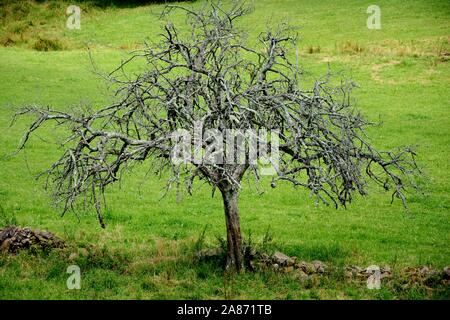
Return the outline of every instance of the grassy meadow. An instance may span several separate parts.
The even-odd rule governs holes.
[[[81,3],[81,30],[65,29],[67,2],[41,3],[30,2],[0,7],[0,134],[0,227],[11,224],[48,230],[67,240],[68,248],[45,253],[20,252],[16,255],[0,254],[0,299],[381,299],[450,298],[450,290],[430,290],[420,287],[383,283],[381,290],[368,290],[364,282],[348,281],[339,273],[303,283],[289,274],[262,272],[227,275],[218,261],[198,261],[194,260],[196,246],[218,247],[218,238],[225,238],[225,223],[221,197],[212,197],[210,186],[197,184],[193,197],[185,195],[179,202],[174,191],[162,198],[166,181],[151,174],[152,167],[145,163],[135,167],[120,183],[107,190],[106,229],[101,229],[91,208],[60,216],[61,208],[54,207],[41,179],[34,178],[62,154],[56,143],[62,139],[64,130],[48,126],[33,137],[24,152],[16,153],[18,144],[31,118],[21,118],[11,127],[11,119],[18,107],[31,103],[67,110],[80,104],[103,105],[114,100],[107,83],[94,71],[86,48],[90,48],[96,67],[106,72],[112,70],[145,40],[155,40],[163,23],[157,19],[164,5],[100,8]],[[409,193],[408,210],[404,210],[400,201],[391,202],[390,194],[372,186],[366,198],[359,197],[345,210],[315,204],[308,191],[281,184],[273,190],[268,181],[262,181],[259,192],[254,184],[244,183],[240,199],[241,226],[245,238],[304,260],[321,260],[332,266],[355,264],[365,267],[371,265],[389,266],[395,271],[411,266],[427,265],[438,269],[450,264],[450,1],[376,1],[381,9],[381,31],[366,28],[367,8],[373,1],[338,1],[260,0],[253,3],[254,11],[239,22],[239,26],[248,30],[250,42],[269,26],[287,22],[300,27],[299,58],[305,73],[305,84],[325,74],[328,68],[356,82],[359,86],[353,93],[354,104],[368,119],[383,122],[367,131],[373,143],[383,150],[411,144],[416,147],[423,176],[420,182],[422,193]],[[75,263],[81,267],[81,290],[68,290],[66,267]],[[171,18],[176,23],[185,24],[185,18],[179,12]],[[44,39],[53,44],[47,47],[36,44]],[[189,5],[202,6],[202,0]]]

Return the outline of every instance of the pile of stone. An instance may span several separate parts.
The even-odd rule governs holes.
[[[435,269],[425,266],[420,266],[418,267],[409,267],[397,271],[396,277],[399,279],[403,279],[405,283],[416,284],[424,284],[443,283],[449,286],[450,282],[450,267],[446,267],[441,270]],[[357,266],[347,266],[345,269],[345,274],[348,279],[366,280],[370,276],[379,271],[380,279],[388,278],[392,278],[392,273],[389,267],[370,266],[366,268],[362,268]]]
[[[434,269],[427,266],[423,266],[419,267],[409,267],[402,271],[402,278],[404,278],[407,283],[411,284],[424,283],[422,284],[433,286],[433,284],[443,281],[442,282],[447,285],[450,285],[450,267],[447,266],[441,270]]]
[[[310,262],[300,261],[295,257],[290,257],[281,252],[276,252],[271,256],[263,253],[256,259],[252,263],[256,269],[263,270],[271,269],[278,272],[289,273],[293,273],[301,278],[305,278],[317,275],[321,275],[334,272],[325,264],[318,260]],[[449,286],[450,282],[450,267],[446,267],[442,270],[433,269],[426,266],[420,267],[410,267],[399,271],[396,277],[405,279],[407,283],[420,283],[424,284],[436,282],[443,283]],[[365,281],[371,276],[379,276],[380,280],[393,278],[392,270],[387,266],[378,266],[374,265],[364,268],[354,265],[344,267],[345,277],[349,280]]]
[[[310,262],[302,261],[298,261],[297,257],[290,257],[286,255],[281,252],[276,252],[271,256],[263,253],[255,264],[257,269],[265,269],[269,268],[274,270],[283,272],[288,273],[295,271],[303,275],[322,274],[326,272],[327,266],[321,261],[317,260]]]
[[[27,227],[23,228],[15,226],[9,226],[0,230],[0,251],[4,252],[15,253],[22,249],[28,249],[35,248],[44,250],[54,248],[60,248],[65,247],[64,241],[47,231],[33,230]]]
[[[345,275],[347,279],[366,280],[370,275],[374,275],[379,272],[380,279],[388,278],[392,278],[392,273],[390,267],[386,266],[379,267],[374,265],[366,268],[363,268],[355,265],[345,266]]]

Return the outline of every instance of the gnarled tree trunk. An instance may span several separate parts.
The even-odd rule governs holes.
[[[240,227],[240,221],[238,211],[238,191],[234,189],[229,190],[225,190],[221,191],[223,199],[227,230],[227,252],[226,269],[232,271],[241,271],[244,267],[244,256],[241,232]]]

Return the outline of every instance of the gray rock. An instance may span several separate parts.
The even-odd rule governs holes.
[[[287,265],[290,266],[294,266],[296,262],[297,258],[298,257],[290,257],[288,260]]]
[[[208,258],[218,256],[221,254],[221,249],[217,248],[214,248],[210,249],[203,249],[198,252],[196,254],[198,258]]]
[[[326,267],[324,263],[318,260],[316,260],[312,262],[313,267],[315,272],[320,274],[325,272],[325,267]]]
[[[384,267],[380,267],[382,268],[380,269],[382,273],[391,273],[391,268],[388,266],[382,266]]]
[[[309,274],[315,273],[315,269],[313,265],[304,261],[302,261],[298,263],[297,262],[296,267],[304,272],[304,273]]]
[[[420,268],[419,272],[420,274],[425,276],[429,274],[430,274],[430,269],[426,266],[422,266],[424,267]]]
[[[284,265],[288,263],[289,257],[286,255],[280,252],[275,252],[272,257],[273,261],[278,264],[280,265]]]

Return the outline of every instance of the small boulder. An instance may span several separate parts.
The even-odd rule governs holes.
[[[384,266],[386,267],[381,267],[381,276],[382,280],[384,278],[389,278],[393,275],[392,274],[391,270],[389,266]]]
[[[381,272],[384,273],[391,273],[391,268],[388,266],[384,266],[382,267],[381,268]]]
[[[325,267],[326,267],[324,263],[318,260],[316,260],[312,262],[313,267],[315,272],[321,274],[325,272]]]
[[[279,265],[283,265],[287,264],[290,258],[286,255],[278,251],[273,254],[272,258],[275,263]]]
[[[296,263],[296,259],[298,258],[295,257],[290,257],[287,262],[287,265],[290,266],[294,267]]]
[[[212,249],[207,248],[199,251],[196,254],[198,259],[199,258],[210,258],[220,256],[221,252],[221,249],[217,248],[210,248]]]
[[[303,271],[303,272],[307,274],[311,274],[315,272],[315,268],[314,268],[313,264],[305,262],[306,261],[302,261],[296,264],[297,269],[299,269]]]
[[[419,269],[419,273],[421,276],[425,276],[425,277],[431,274],[432,273],[430,269],[426,266],[424,266]]]

